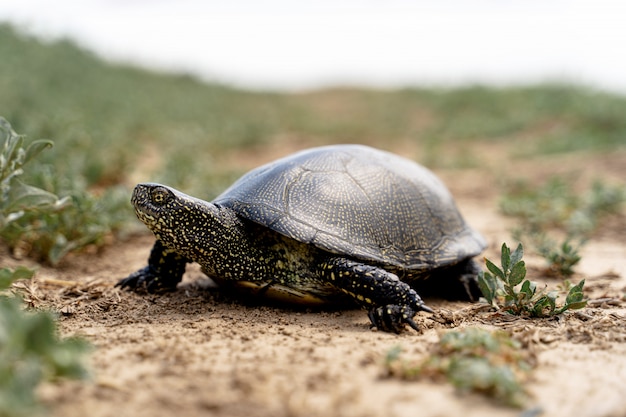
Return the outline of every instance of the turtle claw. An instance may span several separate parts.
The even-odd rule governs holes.
[[[419,311],[424,311],[430,313],[434,313],[435,311],[429,307],[424,304],[422,304]]]
[[[406,323],[407,324],[416,331],[421,331],[419,327],[413,319],[416,313],[413,309],[407,306],[401,306],[393,304],[372,308],[368,313],[371,322],[377,329],[389,332],[399,333],[403,331]],[[424,305],[420,306],[420,310],[431,312],[433,310]]]
[[[422,331],[412,318],[408,318],[404,320],[411,328],[418,332]]]
[[[123,289],[127,288],[131,290],[136,290],[144,285],[147,280],[146,276],[149,272],[149,267],[145,267],[131,274],[127,277],[118,281],[114,286]]]
[[[162,292],[175,289],[164,286],[158,275],[157,275],[152,267],[149,265],[131,274],[127,277],[118,281],[118,283],[114,286],[123,289],[128,288],[129,290],[138,291],[143,289],[149,293],[153,293]]]

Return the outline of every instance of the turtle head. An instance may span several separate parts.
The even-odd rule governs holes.
[[[145,184],[138,184],[134,189],[131,199],[131,203],[134,207],[138,218],[152,230],[159,224],[162,224],[169,214],[174,211],[176,206],[180,204],[177,197],[178,192],[172,188],[164,186],[160,184],[147,183]]]
[[[137,185],[134,189],[131,200],[138,218],[147,226],[164,245],[183,254],[187,252],[190,248],[197,247],[199,241],[207,238],[206,233],[215,229],[217,221],[216,217],[217,209],[213,204],[187,195],[172,188],[159,184],[145,183]]]

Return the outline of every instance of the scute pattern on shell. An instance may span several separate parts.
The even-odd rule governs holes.
[[[308,243],[330,252],[413,270],[431,269],[451,264],[480,253],[486,245],[484,239],[464,222],[446,186],[429,170],[409,160],[393,154],[360,145],[335,145],[303,151],[258,168],[245,175],[214,200],[215,204],[231,208],[244,217],[301,242]]]

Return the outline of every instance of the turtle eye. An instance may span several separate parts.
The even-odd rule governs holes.
[[[157,187],[152,190],[151,195],[152,202],[157,205],[164,205],[167,201],[170,194],[168,190],[166,188],[162,187]]]

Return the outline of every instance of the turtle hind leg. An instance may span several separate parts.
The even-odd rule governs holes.
[[[449,300],[459,300],[475,302],[482,296],[478,283],[478,274],[481,270],[480,266],[474,259],[470,258],[452,266],[435,270],[431,272],[427,278],[423,279],[419,278],[411,281],[411,286],[417,290],[422,295],[426,297],[437,297]]]
[[[179,282],[182,280],[186,265],[189,261],[175,252],[164,247],[158,239],[152,249],[149,257],[147,266],[131,274],[127,277],[117,282],[116,287],[138,290],[144,289],[150,293],[169,291],[174,290]]]
[[[404,329],[406,323],[415,330],[419,329],[413,318],[417,312],[422,311],[433,312],[430,308],[426,306],[418,294],[407,284],[399,279],[396,275],[381,268],[344,258],[334,257],[324,260],[320,265],[319,271],[322,279],[331,284],[354,299],[360,305],[369,310],[368,314],[372,324],[381,330],[399,333]]]

